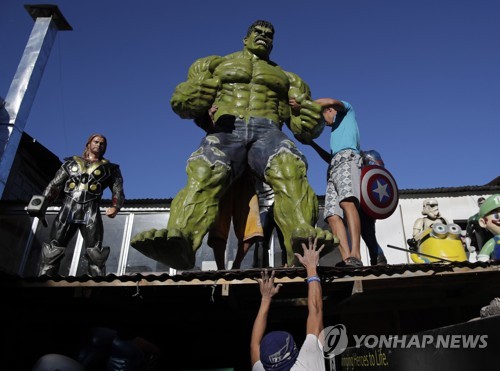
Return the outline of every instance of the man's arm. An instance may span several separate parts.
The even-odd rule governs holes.
[[[260,345],[267,326],[267,320],[272,297],[279,292],[279,290],[282,284],[274,285],[274,271],[272,271],[270,278],[266,269],[261,274],[262,278],[258,280],[261,293],[261,303],[253,326],[250,345],[251,364],[253,365],[260,360]]]
[[[298,136],[295,136],[296,139],[303,144],[308,145],[310,145],[318,154],[323,160],[329,164],[330,164],[332,157],[332,156],[331,152],[326,151],[313,140],[309,141],[307,141],[302,138]]]
[[[319,260],[319,256],[325,245],[316,250],[317,244],[317,237],[314,242],[310,239],[307,247],[305,243],[302,244],[304,252],[303,256],[297,253],[295,253],[301,264],[305,266],[307,274],[308,294],[308,314],[306,330],[306,334],[313,334],[318,337],[323,328],[323,313],[322,290],[321,283],[317,273],[317,267]]]
[[[215,127],[214,123],[215,113],[217,112],[218,108],[216,105],[212,105],[210,109],[201,117],[194,119],[194,122],[208,134],[213,133]]]
[[[332,157],[332,156],[331,152],[326,151],[315,142],[313,141],[312,140],[309,144],[318,154],[323,160],[329,164],[330,164]]]
[[[337,111],[341,112],[345,111],[345,106],[343,102],[339,100],[331,98],[320,98],[315,100],[315,102],[319,104],[322,108],[326,107],[331,106]]]

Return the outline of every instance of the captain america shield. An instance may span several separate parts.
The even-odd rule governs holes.
[[[384,219],[389,217],[396,209],[399,199],[399,195],[397,185],[392,175],[383,167],[375,165],[371,165],[362,167],[361,176],[361,206],[364,212],[375,219]]]

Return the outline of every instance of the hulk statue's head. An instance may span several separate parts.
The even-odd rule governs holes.
[[[262,59],[267,60],[269,59],[269,56],[273,47],[274,29],[273,25],[269,22],[262,20],[257,20],[248,28],[247,35],[243,40],[244,44],[244,48],[257,56]]]

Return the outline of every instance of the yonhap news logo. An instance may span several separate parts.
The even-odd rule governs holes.
[[[416,335],[353,335],[354,344],[351,347],[356,349],[365,348],[371,349],[376,348],[399,349],[421,349],[429,347],[436,349],[483,349],[487,347],[488,343],[488,335],[474,334],[475,335],[467,334],[418,334]],[[318,341],[323,343],[319,345],[323,349],[324,357],[330,359],[343,353],[348,346],[348,336],[346,328],[343,324],[336,324],[338,325],[326,327],[320,334]]]
[[[427,334],[425,335],[401,335],[397,336],[391,335],[360,335],[362,336],[353,335],[355,343],[355,347],[359,348],[363,346],[369,348],[392,348],[407,349],[412,348],[421,349],[430,346],[435,348],[450,349],[464,349],[477,348],[482,349],[487,347],[487,343],[488,335],[471,335],[449,334],[443,334],[435,335]]]
[[[319,343],[319,345],[323,350],[324,357],[330,359],[344,352],[348,345],[348,338],[346,328],[343,324],[336,324],[338,325],[325,327],[319,336],[318,341],[319,342],[323,341],[323,344]]]

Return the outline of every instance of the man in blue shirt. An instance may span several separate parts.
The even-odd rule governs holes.
[[[360,196],[360,183],[362,159],[360,154],[359,133],[355,113],[351,105],[347,102],[329,98],[321,98],[314,101],[321,105],[323,109],[322,113],[326,125],[332,128],[330,139],[331,159],[328,171],[328,178],[325,199],[325,207],[324,218],[332,230],[333,234],[337,236],[340,242],[339,246],[342,257],[347,266],[362,266],[360,251],[360,238],[361,232],[360,219],[358,211]],[[350,237],[350,246],[344,222],[346,219]]]

